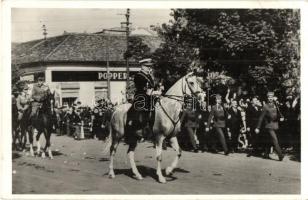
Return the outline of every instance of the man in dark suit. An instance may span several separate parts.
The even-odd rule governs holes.
[[[249,135],[249,143],[250,143],[252,147],[252,151],[247,155],[248,157],[252,155],[258,154],[258,151],[261,146],[259,135],[254,132],[255,129],[257,128],[258,120],[261,114],[261,106],[259,103],[258,97],[256,96],[255,95],[252,99],[251,103],[248,107],[246,111],[247,131]]]
[[[231,102],[231,108],[227,110],[230,115],[230,119],[228,121],[228,128],[230,129],[231,137],[230,141],[229,142],[229,146],[230,152],[233,152],[237,150],[238,140],[238,138],[240,131],[242,123],[240,122],[242,121],[241,112],[238,108],[237,102],[234,98]]]
[[[270,137],[275,150],[277,153],[280,161],[282,161],[284,157],[280,147],[276,133],[277,132],[279,128],[278,124],[278,120],[279,118],[281,122],[285,119],[281,115],[279,109],[275,104],[274,99],[274,93],[272,92],[268,92],[267,95],[268,101],[263,107],[262,112],[259,118],[257,126],[255,130],[256,134],[259,134],[261,125],[264,120],[265,131],[266,131]],[[270,148],[270,146],[267,146],[265,154],[265,158],[269,158]]]

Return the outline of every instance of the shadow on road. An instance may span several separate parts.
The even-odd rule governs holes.
[[[12,156],[13,161],[15,159],[17,159],[23,156],[18,153],[14,152],[13,151]]]
[[[148,167],[141,165],[142,166],[138,166],[138,169],[140,173],[143,177],[150,177],[154,179],[155,180],[157,180],[156,171],[156,169],[149,167]],[[130,168],[126,169],[114,169],[115,174],[118,175],[122,174],[134,179],[136,179]]]
[[[137,167],[140,173],[144,178],[146,177],[150,177],[158,182],[158,178],[156,174],[156,169],[149,167],[147,167],[142,165]],[[133,179],[137,179],[130,168],[127,169],[114,169],[115,174],[118,175],[125,175]],[[165,172],[165,170],[162,171],[162,172],[165,177],[166,175],[167,181],[173,181],[179,179],[176,177],[172,174],[167,176]],[[191,172],[180,168],[176,168],[175,170],[174,168],[174,172],[185,173],[189,173]]]
[[[108,158],[102,158],[98,160],[100,161],[98,162],[106,162],[111,160]]]
[[[189,173],[191,172],[184,169],[179,168],[175,168],[174,171],[175,172],[185,173]]]

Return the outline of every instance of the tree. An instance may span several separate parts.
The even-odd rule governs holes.
[[[168,76],[168,70],[172,76],[186,73],[190,68],[191,64],[198,60],[199,66],[207,70],[219,72],[227,70],[227,74],[235,78],[238,83],[247,82],[252,86],[258,87],[257,93],[264,93],[268,90],[276,90],[281,93],[285,91],[290,92],[294,88],[299,88],[299,21],[299,10],[283,9],[176,9],[171,12],[173,19],[168,23],[156,28],[157,32],[164,40],[163,46],[155,52],[158,72],[163,76]],[[195,49],[198,49],[198,55],[194,54]]]
[[[142,38],[137,36],[132,36],[128,38],[130,39],[129,40],[128,49],[124,54],[124,58],[127,59],[125,58],[131,59],[135,61],[138,61],[143,58],[147,57],[151,55],[151,50],[148,46],[148,45],[144,43]]]

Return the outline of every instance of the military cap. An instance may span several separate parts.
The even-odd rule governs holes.
[[[41,77],[38,77],[38,81],[44,81],[44,77],[43,76],[39,76]]]
[[[267,97],[274,97],[274,92],[268,92],[267,95]]]
[[[145,66],[152,66],[153,65],[152,60],[151,58],[145,58],[147,59],[143,59],[139,61],[139,64]]]
[[[216,94],[215,97],[217,99],[221,99],[221,95],[220,94]]]

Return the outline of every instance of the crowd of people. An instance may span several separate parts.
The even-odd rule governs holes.
[[[206,151],[217,153],[219,150],[223,150],[225,155],[235,152],[246,152],[248,156],[254,155],[268,158],[273,149],[278,154],[279,160],[282,160],[286,151],[291,151],[299,154],[300,150],[300,101],[299,97],[287,96],[285,100],[279,101],[272,91],[267,93],[267,101],[262,101],[258,96],[254,96],[245,98],[238,98],[236,94],[231,95],[229,89],[224,99],[219,93],[215,95],[215,102],[208,106],[205,100],[188,99],[182,118],[182,131],[184,134],[179,134],[181,146],[195,152]]]
[[[107,137],[109,133],[109,129],[108,129],[111,116],[114,106],[115,105],[105,99],[99,99],[96,106],[93,109],[87,106],[81,106],[81,102],[77,102],[76,104],[63,106],[58,109],[57,114],[56,126],[55,128],[59,135],[66,135],[74,137],[76,139],[80,139],[89,138],[103,140]]]
[[[288,96],[284,99],[278,99],[273,92],[267,92],[267,99],[256,96],[242,95],[236,92],[232,92],[228,88],[225,94],[216,90],[211,97],[213,100],[209,101],[210,94],[199,95],[198,98],[191,96],[184,99],[184,106],[183,111],[180,117],[181,121],[181,132],[177,135],[181,148],[195,152],[209,151],[215,153],[219,151],[223,151],[225,155],[236,152],[247,152],[249,156],[262,156],[268,159],[273,149],[277,153],[279,160],[283,160],[285,151],[294,151],[299,159],[300,151],[300,96]],[[59,135],[68,135],[74,137],[75,139],[94,138],[104,141],[109,134],[109,124],[115,105],[106,99],[99,99],[96,106],[92,108],[86,106],[82,106],[81,102],[71,105],[65,105],[59,108],[55,107],[54,123],[53,127],[55,132]],[[43,84],[43,80],[39,79],[39,83],[34,88],[32,92],[32,98],[27,97],[27,92],[28,88],[27,84],[23,85],[15,96],[12,101],[13,117],[13,126],[17,126],[14,120],[21,120],[24,113],[29,107],[31,102],[31,116],[38,112],[33,108],[39,108],[42,104],[42,99],[44,95],[49,89]],[[153,87],[148,85],[154,85],[150,75],[145,74],[146,69],[151,68],[152,64],[150,59],[146,59],[142,61],[143,66],[141,71],[135,78],[136,93],[139,95],[144,93]],[[138,124],[146,124],[146,118],[144,112],[128,112],[128,125],[133,120],[137,121],[141,118],[145,118]],[[147,134],[140,135],[142,141]]]

